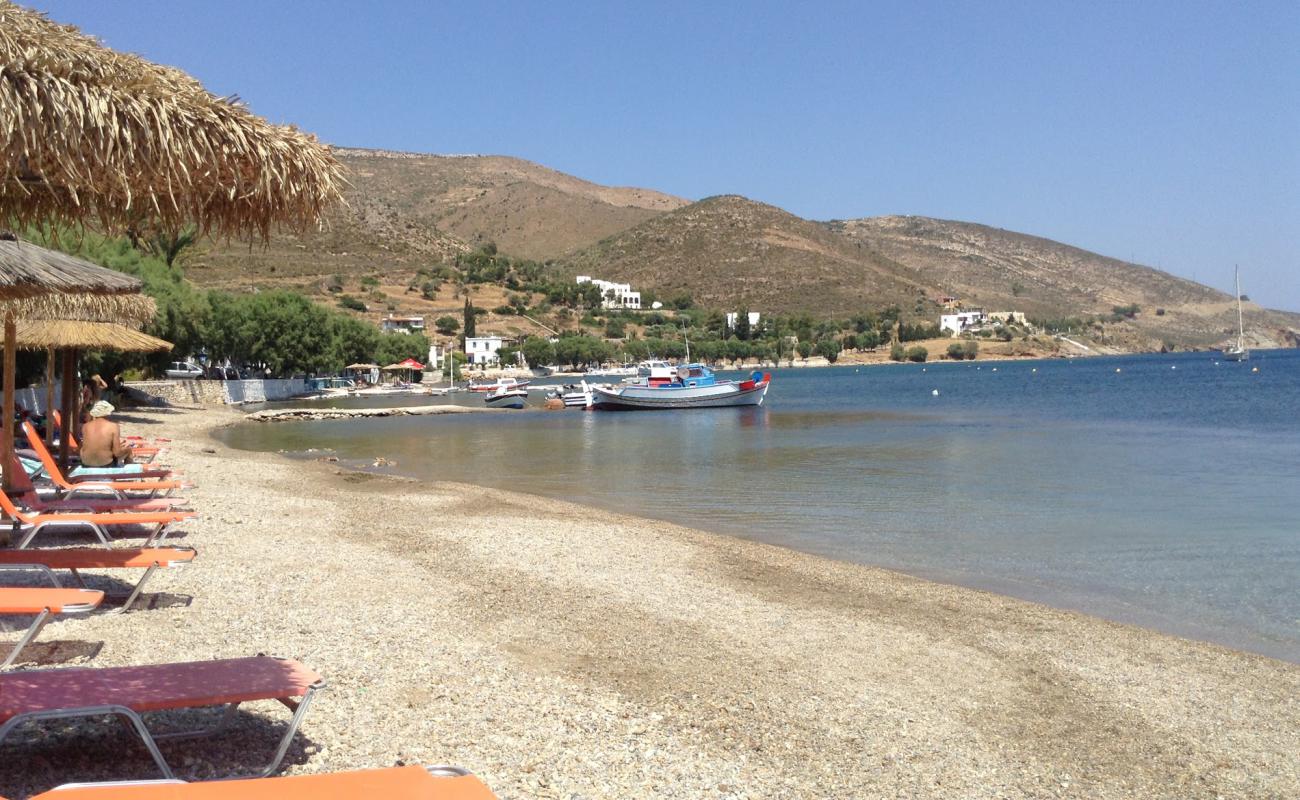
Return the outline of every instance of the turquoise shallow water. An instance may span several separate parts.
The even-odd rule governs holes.
[[[777,371],[765,408],[675,412],[468,415],[240,426],[224,434],[231,445],[253,449],[329,448],[358,465],[380,454],[397,462],[394,472],[424,478],[456,480],[562,498],[992,590],[1300,662],[1300,351],[1267,351],[1245,364],[1216,363],[1211,353],[987,364],[943,364]],[[454,402],[478,402],[462,394]]]

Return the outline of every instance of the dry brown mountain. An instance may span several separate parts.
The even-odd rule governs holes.
[[[920,217],[890,216],[830,222],[827,227],[923,274],[928,285],[938,291],[993,310],[1016,309],[1041,318],[1106,314],[1117,306],[1138,305],[1143,311],[1129,325],[1139,338],[1208,347],[1222,342],[1229,333],[1235,333],[1235,307],[1231,295],[1162,271],[1108,257],[1054,241],[977,224]],[[1300,328],[1300,315],[1264,309],[1252,303],[1246,303],[1248,335],[1259,347],[1294,343],[1293,329]]]
[[[561,260],[565,274],[584,273],[654,289],[664,294],[687,290],[704,307],[747,307],[782,312],[849,313],[892,302],[910,305],[928,292],[923,275],[823,225],[800,218],[778,208],[733,195],[711,198],[665,213]]]
[[[266,248],[219,245],[197,255],[188,268],[188,275],[204,285],[239,287],[267,283],[302,285],[329,275],[405,271],[444,261],[483,242],[494,241],[503,253],[544,261],[616,233],[688,201],[651,190],[602,186],[520,159],[498,156],[438,156],[358,149],[335,150],[348,171],[347,206],[332,210],[325,230],[301,235],[277,235]]]
[[[337,152],[350,173],[349,205],[333,210],[324,231],[274,237],[267,247],[215,245],[191,256],[186,273],[202,285],[232,288],[279,285],[317,292],[324,303],[326,277],[342,274],[349,292],[365,274],[380,279],[397,310],[426,314],[433,308],[405,290],[418,268],[447,263],[458,254],[490,240],[511,256],[555,261],[562,275],[586,273],[665,293],[688,291],[704,306],[841,315],[897,303],[908,314],[934,320],[939,296],[952,295],[992,310],[1013,309],[1048,318],[1110,313],[1111,307],[1136,304],[1143,312],[1119,331],[1130,347],[1151,347],[1165,341],[1206,347],[1223,341],[1234,326],[1232,297],[1189,280],[1040,238],[973,224],[916,217],[885,217],[820,223],[738,196],[720,196],[693,203],[651,190],[600,186],[521,159],[496,156],[438,156],[343,148]],[[1300,316],[1247,306],[1248,333],[1258,346],[1294,343]]]
[[[939,297],[953,296],[990,310],[1018,310],[1037,317],[1053,318],[1110,314],[1115,306],[1138,305],[1142,313],[1113,332],[1124,346],[1157,347],[1166,341],[1184,346],[1213,346],[1236,329],[1231,295],[1151,268],[1110,258],[1052,241],[975,224],[916,217],[885,217],[817,223],[742,197],[723,195],[663,214],[563,259],[565,274],[587,273],[669,293],[686,289],[703,305],[784,312],[808,311],[817,314],[845,314],[896,303],[907,313],[936,321]],[[1247,303],[1248,338],[1260,347],[1294,343],[1300,315],[1267,310]]]

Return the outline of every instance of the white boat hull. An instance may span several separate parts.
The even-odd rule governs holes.
[[[744,389],[740,383],[680,388],[657,388],[631,385],[610,389],[592,387],[592,408],[604,410],[633,410],[707,408],[749,406],[761,406],[770,383],[763,382]]]
[[[484,399],[486,406],[492,408],[508,408],[521,409],[525,407],[528,396],[527,390],[512,390],[503,392],[496,392],[486,396]]]

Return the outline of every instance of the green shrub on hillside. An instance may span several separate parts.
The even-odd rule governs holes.
[[[368,310],[367,305],[362,300],[351,295],[341,295],[338,299],[338,306],[342,308],[357,311],[364,312]]]
[[[891,345],[889,358],[894,361],[902,361],[905,359],[906,353],[904,346],[899,342],[895,342]]]
[[[911,347],[906,350],[905,356],[908,361],[915,362],[925,362],[928,358],[928,350],[924,347],[919,345]]]

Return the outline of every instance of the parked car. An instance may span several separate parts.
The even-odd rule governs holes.
[[[219,366],[212,366],[207,369],[206,375],[209,379],[220,380],[237,380],[240,378],[239,371],[232,366],[223,367]]]
[[[192,362],[186,361],[173,361],[165,372],[166,378],[177,379],[195,379],[202,378],[205,374],[203,368]]]

